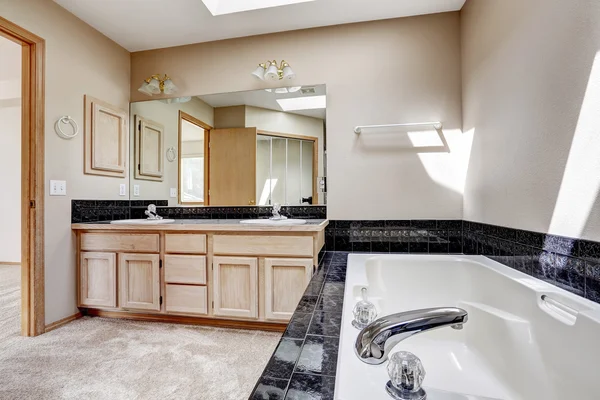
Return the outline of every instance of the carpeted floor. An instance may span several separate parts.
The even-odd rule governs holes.
[[[112,400],[127,399],[187,399],[236,400],[247,399],[278,342],[281,335],[277,333],[155,323],[149,323],[86,317],[53,331],[35,338],[19,337],[19,272],[5,270],[5,266],[0,266],[0,399],[108,399]]]

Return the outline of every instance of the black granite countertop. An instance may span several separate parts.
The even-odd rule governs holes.
[[[269,362],[265,368],[250,397],[251,400],[305,400],[310,399],[333,400],[334,394],[339,341],[348,252],[326,252],[316,273],[309,284],[290,322]]]

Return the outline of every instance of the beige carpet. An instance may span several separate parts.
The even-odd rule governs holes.
[[[280,338],[279,333],[140,322],[87,317],[35,338],[23,338],[19,336],[18,303],[14,301],[14,290],[8,289],[7,271],[0,270],[0,308],[1,312],[0,343],[0,399],[128,399],[185,399],[236,400],[247,399]],[[6,335],[7,327],[12,327],[12,334]]]
[[[20,331],[20,265],[6,265],[0,264],[0,352],[3,346],[2,346],[9,337],[18,336]]]

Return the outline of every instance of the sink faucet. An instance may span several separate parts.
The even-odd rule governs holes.
[[[156,205],[152,204],[151,204],[147,206],[149,207],[148,208],[145,212],[145,215],[147,215],[149,220],[160,220],[164,218],[160,216],[159,216],[156,211]]]
[[[468,321],[468,313],[463,309],[451,307],[445,308],[434,308],[414,310],[390,315],[377,319],[362,330],[357,337],[355,344],[355,352],[362,361],[368,364],[378,365],[386,361],[393,347],[400,342],[416,334],[447,326],[457,329],[462,329],[463,324]]]
[[[279,203],[275,203],[272,208],[272,217],[269,219],[276,220],[287,219],[287,217],[283,216],[280,214],[281,206]]]

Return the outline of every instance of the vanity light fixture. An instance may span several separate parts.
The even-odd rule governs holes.
[[[272,93],[280,94],[293,93],[297,92],[298,91],[303,87],[300,86],[296,86],[298,87],[287,87],[272,89],[265,89],[265,91]]]
[[[294,78],[295,74],[290,66],[286,61],[282,60],[279,66],[277,66],[277,61],[275,60],[274,60],[259,64],[252,74],[256,77],[262,80],[269,80],[273,81],[285,79],[290,80]]]
[[[169,76],[165,74],[162,78],[159,74],[155,74],[145,80],[144,81],[138,90],[139,91],[149,96],[156,95],[163,93],[168,95],[175,93],[178,89]]]

